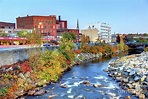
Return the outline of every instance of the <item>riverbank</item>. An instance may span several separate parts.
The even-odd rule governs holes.
[[[120,88],[118,84],[115,80],[108,76],[106,72],[103,71],[104,69],[108,67],[108,63],[113,60],[116,59],[117,55],[111,55],[111,56],[96,58],[90,59],[81,63],[82,64],[76,65],[69,71],[65,72],[65,73],[60,79],[57,83],[53,83],[45,87],[44,88],[44,89],[49,91],[49,93],[45,93],[44,95],[40,96],[24,96],[21,98],[30,99],[47,99],[52,97],[52,99],[99,99],[97,98],[102,99],[124,99],[128,96],[131,96],[131,99],[137,99],[139,98],[132,97],[130,93],[127,92]],[[119,56],[122,54],[122,56],[127,55],[127,53],[122,53],[121,52]]]
[[[53,78],[53,81],[43,80],[39,79],[40,76],[43,77],[40,75],[35,75],[33,72],[28,66],[28,60],[24,61],[26,62],[21,62],[6,66],[2,67],[0,70],[0,75],[1,77],[0,82],[0,86],[2,87],[0,91],[0,99],[14,98],[18,98],[19,96],[26,95],[44,95],[42,94],[49,92],[47,91],[42,88],[54,82],[54,80],[56,81],[61,78],[63,74],[67,71],[71,70],[71,69],[75,64],[79,64],[85,61],[90,59],[95,58],[101,57],[101,54],[83,53],[79,53],[81,54],[77,54],[76,58],[65,68],[63,70],[58,67],[54,69],[49,69],[51,74],[52,72],[54,73],[50,79]],[[10,86],[6,86],[6,84],[8,85]],[[6,94],[10,94],[9,96]],[[42,68],[41,66],[40,68]]]
[[[148,98],[148,52],[144,52],[140,54],[136,54],[123,57],[114,61],[110,63],[108,68],[104,71],[108,72],[108,75],[112,77],[118,82],[119,82],[120,87],[127,91],[132,93],[134,95],[141,99],[145,99]]]

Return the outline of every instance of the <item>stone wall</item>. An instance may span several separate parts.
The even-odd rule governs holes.
[[[29,58],[29,55],[34,55],[40,51],[44,52],[46,49],[47,48],[43,47],[41,48],[24,48],[12,50],[0,51],[0,69],[2,66],[9,65],[10,65],[19,61],[19,60],[23,60],[22,61]],[[53,50],[58,47],[53,46],[52,47],[48,47],[49,50]]]

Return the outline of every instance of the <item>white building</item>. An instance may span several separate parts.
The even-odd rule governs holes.
[[[106,43],[111,42],[111,28],[109,24],[105,23],[104,23],[96,22],[98,23],[94,23],[87,25],[87,29],[88,27],[97,28],[98,30],[98,37],[101,41],[105,41]]]

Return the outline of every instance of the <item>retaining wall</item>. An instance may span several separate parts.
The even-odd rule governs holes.
[[[47,48],[43,47],[41,48],[24,48],[12,50],[0,51],[0,69],[2,66],[9,65],[10,65],[19,61],[20,59],[22,61],[29,58],[30,55],[34,55],[40,51],[44,52]],[[57,48],[58,47],[48,47],[49,50],[53,50]]]

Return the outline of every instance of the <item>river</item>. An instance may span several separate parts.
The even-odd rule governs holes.
[[[42,96],[26,96],[27,99],[49,99],[47,98],[51,95],[54,95],[55,97],[51,99],[124,99],[124,97],[130,96],[131,98],[132,99],[138,99],[119,87],[119,83],[114,80],[113,78],[109,77],[107,73],[103,71],[104,69],[108,67],[109,62],[113,61],[114,60],[118,57],[121,57],[128,54],[123,54],[123,53],[119,55],[114,55],[104,58],[97,59],[93,59],[88,61],[86,61],[79,65],[75,65],[70,71],[66,72],[63,76],[59,81],[59,82],[51,84],[45,87],[45,90],[49,90],[50,91]],[[62,88],[60,85],[61,83],[64,85],[66,85],[66,88]],[[89,84],[84,84],[84,81],[88,81],[91,83]],[[95,87],[92,85],[99,85],[99,87]]]

